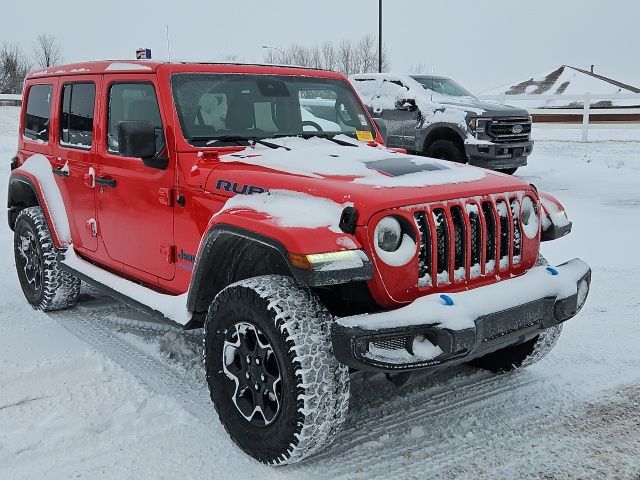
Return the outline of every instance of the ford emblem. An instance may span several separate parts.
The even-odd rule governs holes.
[[[517,124],[512,127],[512,133],[515,134],[519,134],[523,132],[523,126],[519,124]]]

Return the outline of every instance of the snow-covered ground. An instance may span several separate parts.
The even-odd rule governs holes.
[[[157,324],[125,306],[87,288],[77,308],[49,315],[32,310],[23,299],[14,269],[12,237],[3,211],[0,218],[0,305],[0,479],[67,478],[116,479],[335,478],[639,478],[640,455],[640,257],[636,254],[640,239],[640,141],[624,140],[582,144],[571,141],[539,141],[528,166],[518,172],[521,177],[558,196],[565,204],[575,227],[571,236],[543,246],[543,252],[553,264],[578,256],[593,266],[593,289],[582,314],[568,323],[556,349],[544,361],[522,372],[499,377],[464,367],[432,377],[422,377],[399,389],[378,376],[366,380],[360,375],[353,377],[351,410],[345,429],[329,449],[297,466],[268,468],[246,457],[229,440],[210,405],[199,354],[199,332],[183,332]],[[0,198],[5,198],[9,161],[15,150],[18,108],[0,107]]]

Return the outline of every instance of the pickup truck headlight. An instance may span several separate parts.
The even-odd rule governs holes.
[[[540,221],[539,214],[533,201],[530,196],[525,196],[522,201],[520,218],[522,223],[523,230],[527,238],[532,239],[538,234]]]
[[[475,132],[477,127],[478,118],[476,117],[471,117],[468,122],[468,125],[472,132]]]

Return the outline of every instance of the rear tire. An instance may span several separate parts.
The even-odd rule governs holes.
[[[222,424],[232,439],[245,453],[266,464],[285,464],[294,463],[319,451],[332,441],[344,422],[348,408],[349,388],[349,369],[338,362],[333,354],[330,333],[331,316],[312,291],[300,286],[291,276],[267,275],[236,282],[218,294],[210,307],[205,323],[204,342],[204,359],[210,395]]]
[[[60,269],[57,259],[58,251],[55,247],[41,207],[30,207],[22,210],[17,217],[14,232],[14,251],[16,268],[20,284],[26,299],[34,308],[45,311],[51,311],[63,309],[75,304],[80,293],[81,280]]]
[[[467,158],[465,153],[461,147],[452,141],[445,139],[441,139],[434,142],[426,149],[425,154],[428,157],[435,158],[460,163],[467,163]]]

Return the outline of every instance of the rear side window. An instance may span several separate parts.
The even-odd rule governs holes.
[[[108,110],[107,150],[111,153],[118,154],[118,124],[123,121],[147,122],[153,124],[156,130],[156,154],[160,153],[165,147],[165,140],[160,112],[154,86],[146,83],[117,83],[112,85],[109,91]]]
[[[48,142],[49,138],[50,121],[51,113],[52,85],[33,85],[29,90],[25,118],[23,136],[28,139],[43,142]]]
[[[75,83],[64,85],[62,95],[60,135],[60,144],[64,146],[89,149],[92,145],[93,139],[93,127],[95,96],[95,84],[91,83]]]

